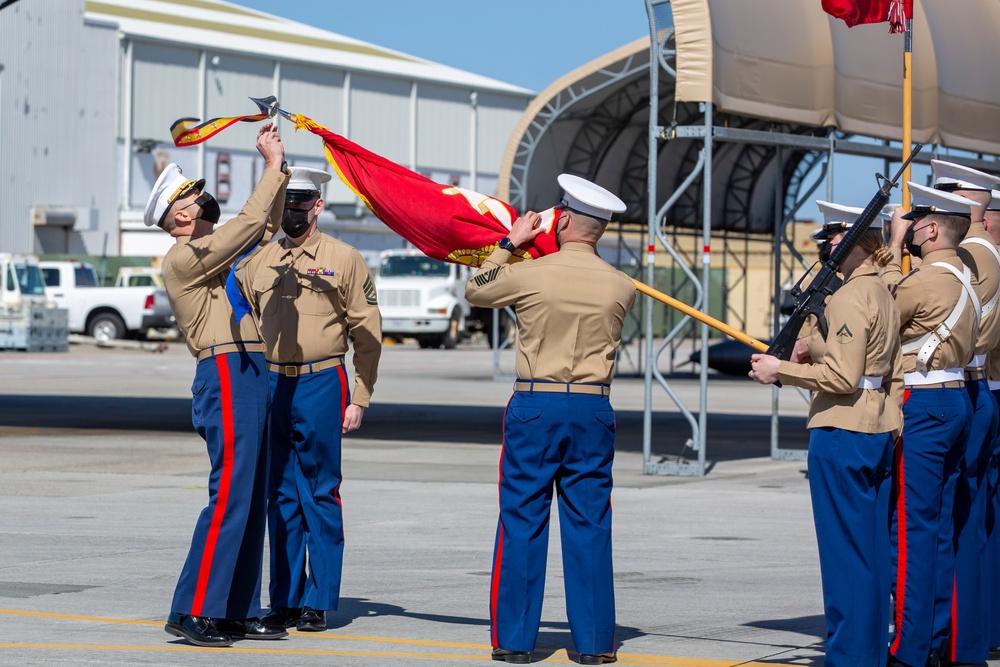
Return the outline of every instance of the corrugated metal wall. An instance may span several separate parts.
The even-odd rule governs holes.
[[[116,32],[111,28],[95,26],[84,28],[84,0],[34,0],[12,4],[0,14],[0,215],[0,251],[35,252],[75,252],[101,250],[104,229],[118,226],[113,212],[117,169],[115,133]],[[33,206],[80,210],[79,226],[95,221],[97,230],[76,232],[70,227],[43,227],[37,238],[30,216]],[[108,243],[111,253],[117,250],[117,232]]]
[[[274,61],[237,56],[229,54],[214,54],[209,51],[206,72],[206,118],[254,113],[257,109],[247,97],[263,98],[278,93],[274,89]],[[260,125],[248,123],[239,123],[212,139],[212,147],[222,149],[253,150]]]
[[[501,162],[506,146],[506,140],[497,142],[497,137],[509,137],[513,131],[526,107],[527,100],[480,92],[478,96],[477,115],[477,170],[486,174],[499,174]]]
[[[350,131],[347,137],[376,153],[405,166],[409,166],[411,141],[410,82],[367,75],[353,74],[351,78],[350,99]]]
[[[132,47],[132,80],[133,140],[151,139],[164,143],[171,143],[170,128],[173,122],[179,118],[199,115],[199,86],[198,77],[200,56],[198,52],[166,45],[135,42]]]
[[[470,100],[470,91],[422,83],[417,87],[417,169],[426,168],[452,170],[470,172],[472,106]]]
[[[345,73],[337,71],[295,64],[283,63],[280,70],[281,77],[279,99],[283,108],[291,112],[304,114],[335,132],[343,134],[345,130],[345,120],[343,112]],[[322,142],[312,133],[302,131],[294,132],[286,125],[281,128],[282,140],[288,154],[324,158]]]

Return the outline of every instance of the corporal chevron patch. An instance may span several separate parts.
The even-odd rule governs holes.
[[[369,305],[377,305],[377,295],[374,283],[370,275],[367,275],[363,288],[366,300]]]
[[[497,267],[485,273],[474,276],[473,280],[478,287],[483,287],[496,279],[500,271],[501,267]]]

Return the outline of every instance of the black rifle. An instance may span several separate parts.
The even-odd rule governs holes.
[[[878,191],[861,214],[854,222],[828,260],[824,263],[811,283],[803,290],[801,285],[804,275],[792,289],[791,295],[795,301],[795,307],[785,324],[769,345],[767,354],[786,360],[790,357],[801,328],[809,315],[814,315],[824,338],[828,331],[824,312],[826,299],[843,284],[837,273],[844,261],[858,243],[861,237],[889,201],[892,191],[908,165],[924,147],[918,143],[891,181],[878,173],[876,177],[880,184]]]

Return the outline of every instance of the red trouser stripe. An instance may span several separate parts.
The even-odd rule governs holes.
[[[502,519],[498,524],[497,542],[492,574],[490,598],[491,638],[493,648],[499,648],[497,628],[497,603],[500,581],[503,552],[503,532]],[[498,505],[503,476],[504,444],[502,435],[502,443],[498,471]],[[502,426],[502,433],[505,432]]]
[[[957,662],[956,653],[957,655],[957,644],[959,629],[958,602],[957,576],[953,581],[953,593],[951,611],[951,628],[948,651],[948,657],[951,662]]]
[[[339,378],[341,386],[341,407],[342,417],[341,421],[343,422],[346,412],[348,392],[346,373],[344,366],[342,365],[338,367]]]
[[[907,543],[906,536],[906,518],[905,475],[903,449],[904,438],[901,434],[894,452],[894,467],[897,492],[896,512],[897,516],[897,576],[895,600],[895,636],[889,651],[893,653],[897,650],[902,636],[903,615],[905,599]],[[910,390],[905,390],[903,400],[904,406],[910,395]]]
[[[493,578],[491,586],[490,606],[491,612],[491,643],[494,648],[499,648],[497,629],[497,602],[501,570],[503,550],[503,532],[501,528],[498,535],[496,552],[493,567]]]
[[[226,355],[219,355],[214,358],[217,364],[220,384],[223,444],[223,455],[222,470],[216,502],[202,557],[191,613],[194,616],[200,616],[208,587],[212,563],[220,531],[226,511],[234,462],[234,423],[232,407],[232,385]]]
[[[346,414],[348,391],[346,372],[345,368],[342,364],[338,369],[339,378],[341,387],[341,423],[343,425]],[[342,508],[342,500],[339,491],[342,481],[334,489],[333,494],[335,502]]]

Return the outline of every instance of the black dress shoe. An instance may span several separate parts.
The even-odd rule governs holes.
[[[164,628],[167,633],[185,639],[196,646],[207,647],[227,647],[232,645],[232,639],[229,635],[222,632],[217,629],[210,618],[187,615],[171,612]]]
[[[219,631],[231,636],[251,640],[267,640],[280,639],[287,636],[288,632],[284,628],[264,624],[260,619],[252,618],[253,619],[239,620],[213,619],[214,624]]]
[[[302,613],[302,608],[291,608],[279,606],[275,606],[260,620],[264,625],[282,628],[289,628],[296,625]]]
[[[990,647],[989,652],[989,660],[1000,660],[1000,646],[995,647]]]
[[[492,650],[491,658],[495,661],[503,661],[509,664],[530,664],[530,652],[517,651],[513,651],[500,648],[496,648]]]
[[[296,625],[298,631],[311,631],[315,632],[327,630],[325,611],[321,610],[316,610],[309,607],[303,607],[301,615]]]
[[[579,664],[584,665],[599,665],[607,663],[613,663],[617,661],[616,653],[607,653],[605,654],[580,654]]]

